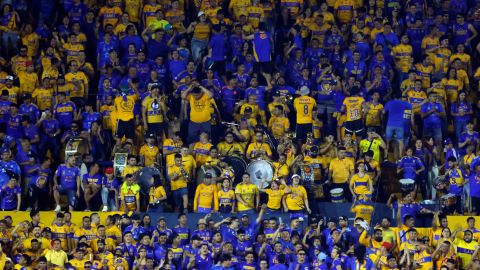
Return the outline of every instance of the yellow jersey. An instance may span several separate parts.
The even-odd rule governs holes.
[[[330,161],[329,169],[332,173],[332,179],[333,183],[346,183],[349,179],[350,174],[354,169],[354,165],[352,160],[347,158],[345,158],[341,160],[337,158],[334,159]]]
[[[182,188],[186,188],[187,186],[187,182],[183,175],[181,167],[175,165],[171,165],[173,166],[168,167],[168,175],[178,174],[181,176],[180,177],[174,180],[171,180],[170,178],[171,190],[174,191]],[[188,173],[188,170],[184,169],[187,173]]]
[[[163,116],[163,112],[162,107],[160,103],[160,98],[155,99],[150,96],[148,96],[143,100],[142,105],[142,106],[146,111],[147,123],[163,123],[164,121]]]
[[[368,111],[367,111],[365,116],[366,120],[366,125],[367,127],[374,126],[381,126],[381,115],[384,107],[381,103],[375,104],[371,102],[368,102],[367,105]]]
[[[464,268],[471,262],[473,253],[474,253],[475,249],[475,247],[479,245],[479,243],[478,242],[473,240],[469,243],[465,242],[464,240],[460,238],[455,238],[454,242],[456,246],[456,252],[462,263],[462,267]]]
[[[131,175],[135,176],[137,172],[142,168],[138,166],[132,166],[128,165],[126,166],[125,166],[122,172],[122,177],[124,177],[128,174],[133,174]]]
[[[134,117],[134,111],[133,113],[135,102],[137,101],[138,97],[135,93],[134,95],[128,95],[123,97],[121,96],[116,97],[114,101],[115,110],[117,119],[124,121],[128,121],[133,119]]]
[[[305,189],[303,186],[299,186],[295,187],[291,186],[290,185],[291,193],[285,195],[285,203],[288,209],[289,210],[293,210],[293,211],[306,209],[305,208],[305,204],[304,203],[308,198],[307,199],[307,194]]]
[[[225,190],[222,188],[221,187],[218,191],[217,196],[219,201],[219,205],[224,206],[232,206],[233,208],[236,199],[235,194],[235,192],[231,189]]]
[[[460,81],[456,79],[451,79],[443,78],[441,82],[446,92],[447,96],[447,100],[449,103],[450,104],[456,101],[457,100],[458,92],[463,89],[460,89]]]
[[[354,10],[358,9],[357,8],[357,2],[354,0],[342,0],[338,1],[335,1],[334,8],[336,10],[338,19],[342,23],[346,23],[350,22],[353,16]]]
[[[35,100],[39,110],[43,111],[52,107],[53,101],[53,89],[51,88],[45,89],[47,88],[36,88],[33,92],[31,97]]]
[[[228,9],[232,9],[233,11],[234,16],[235,20],[239,20],[240,15],[247,15],[246,9],[251,5],[251,1],[249,0],[231,0],[229,4]]]
[[[75,44],[69,43],[67,43],[63,45],[63,49],[65,50],[66,54],[66,59],[67,63],[68,63],[73,60],[77,60],[78,62],[78,56],[80,51],[84,51],[85,49],[83,45],[79,43]]]
[[[421,48],[424,50],[430,50],[439,46],[439,37],[432,37],[428,35],[426,35],[422,40],[421,44]]]
[[[364,219],[367,223],[370,223],[372,214],[373,214],[374,208],[372,205],[358,204],[351,209],[351,212],[355,214],[355,219],[360,218]]]
[[[267,205],[268,208],[274,210],[279,210],[281,209],[281,205],[282,199],[285,193],[284,194],[284,190],[278,190],[280,189],[274,190],[270,189],[266,189],[265,192],[268,196],[268,200]]]
[[[433,66],[429,65],[430,66],[425,66],[421,63],[417,63],[415,66],[415,67],[417,71],[417,77],[422,80],[422,88],[426,89],[430,87],[431,85],[431,79],[433,76]]]
[[[413,259],[414,263],[420,266],[421,267],[416,269],[427,270],[433,269],[433,262],[431,254],[425,250],[421,251],[423,252],[415,252]]]
[[[146,167],[152,167],[157,160],[158,154],[160,153],[159,149],[156,145],[150,146],[149,146],[146,144],[145,144],[140,148],[139,155],[144,157],[144,162]]]
[[[211,28],[209,24],[205,23],[200,23],[196,25],[195,26],[193,36],[195,39],[202,40],[208,40],[210,36]]]
[[[366,194],[370,192],[369,187],[372,183],[372,180],[369,175],[365,174],[362,176],[358,175],[360,174],[357,174],[353,175],[350,181],[353,183],[353,187],[355,195],[361,195]]]
[[[82,71],[78,71],[74,73],[70,72],[65,75],[65,81],[68,83],[73,83],[74,80],[80,81],[80,83],[74,87],[72,91],[70,93],[70,97],[74,97],[81,98],[85,97],[85,90],[88,85],[89,81],[87,76]]]
[[[398,70],[402,72],[406,73],[410,70],[412,63],[412,46],[410,45],[399,44],[392,48],[392,55],[395,59],[395,63]]]
[[[275,138],[279,138],[283,137],[290,127],[290,123],[288,118],[283,116],[272,116],[269,121],[268,126],[271,130],[272,134]]]
[[[156,187],[151,187],[149,191],[149,203],[152,204],[157,200],[162,197],[167,196],[166,193],[165,188],[164,190],[163,186],[160,186]]]
[[[268,157],[272,155],[272,152],[270,146],[266,143],[258,143],[254,142],[256,143],[251,143],[249,144],[246,152],[246,156],[250,158],[255,158],[257,154],[261,151],[264,151]]]
[[[225,142],[222,142],[218,143],[217,147],[219,155],[221,156],[238,155],[238,154],[241,155],[244,153],[244,150],[241,144],[234,142],[230,144],[224,141]]]
[[[4,87],[0,87],[0,92],[4,90],[7,90],[9,93],[9,99],[8,99],[10,102],[18,104],[18,96],[20,91],[19,87],[15,86],[13,86],[10,88],[9,88],[5,86]]]
[[[156,5],[146,4],[143,8],[143,15],[145,23],[146,28],[147,27],[153,22],[156,20],[156,15],[157,11],[162,9],[160,5]]]
[[[20,88],[19,89],[19,94],[22,95],[25,93],[33,93],[38,84],[38,77],[36,73],[30,73],[22,71],[18,73],[19,83]]]
[[[343,102],[343,106],[345,106],[346,112],[346,121],[353,121],[361,119],[363,114],[362,106],[365,101],[362,97],[346,97]]]
[[[125,12],[129,14],[129,21],[133,22],[134,23],[138,23],[140,18],[140,10],[142,6],[142,0],[124,0],[125,2]]]
[[[258,188],[255,184],[251,184],[239,183],[235,188],[235,194],[240,196],[243,200],[243,202],[238,201],[237,204],[237,210],[240,211],[250,210],[255,208],[255,200],[258,193]],[[246,204],[242,203],[245,202]]]
[[[301,96],[294,99],[294,107],[296,111],[296,118],[297,124],[311,124],[313,121],[313,108],[317,106],[315,99],[311,97],[307,96]]]
[[[67,250],[68,246],[67,245],[67,238],[71,232],[69,227],[65,225],[59,226],[55,223],[53,223],[50,227],[50,228],[52,232],[52,239],[58,238],[61,242],[62,249]]]
[[[427,97],[426,93],[423,91],[410,90],[408,91],[407,92],[407,101],[414,106],[419,104],[423,102]],[[414,114],[418,114],[420,111],[420,107],[422,106],[417,106],[419,107],[413,108],[413,110]]]
[[[200,123],[207,122],[211,120],[211,107],[214,103],[211,98],[204,94],[198,99],[197,99],[192,95],[188,95],[189,105],[190,103],[190,121],[197,123]]]
[[[373,160],[380,162],[380,154],[381,140],[378,138],[376,138],[372,140],[374,141],[369,141],[368,139],[364,139],[361,141],[360,142],[359,147],[362,153],[366,152],[366,151],[370,150],[374,153]]]
[[[284,177],[288,177],[289,173],[289,166],[286,164],[281,164],[278,162],[273,162],[274,172],[274,178]]]
[[[248,23],[254,27],[254,28],[258,28],[259,22],[264,19],[264,11],[262,7],[256,6],[250,6],[246,8],[247,17],[248,19]]]
[[[136,208],[136,203],[140,198],[140,187],[138,184],[134,183],[133,185],[129,186],[128,187],[127,182],[124,182],[121,187],[120,190],[121,196],[121,200],[125,202],[127,209],[132,210],[139,210],[137,209]]]
[[[103,129],[108,130],[113,130],[111,115],[115,108],[114,105],[109,105],[105,104],[100,107],[100,112],[102,116],[102,121]]]
[[[196,142],[193,147],[193,152],[195,156],[195,163],[196,161],[198,167],[200,167],[205,164],[207,159],[210,155],[210,150],[213,146],[214,145],[210,143],[206,143]]]
[[[218,211],[218,192],[217,187],[215,184],[211,184],[207,185],[203,183],[202,183],[197,186],[194,199],[194,211],[197,212],[198,208],[199,207],[203,208],[212,209],[216,211]],[[212,206],[212,202],[213,204],[213,209]]]
[[[99,11],[98,16],[103,19],[102,22],[104,28],[107,24],[111,24],[114,28],[115,27],[119,20],[121,15],[123,14],[122,10],[119,7],[115,6],[111,7],[103,6]]]
[[[78,240],[78,238],[82,236],[86,236],[88,243],[92,242],[90,241],[99,237],[97,235],[97,230],[93,227],[88,228],[80,227],[74,233],[74,238]]]

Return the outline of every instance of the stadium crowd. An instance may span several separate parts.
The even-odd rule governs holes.
[[[276,269],[392,270],[401,269],[441,270],[480,269],[480,229],[473,216],[480,213],[480,136],[478,132],[480,64],[480,1],[476,0],[192,0],[0,0],[0,195],[2,211],[29,211],[31,220],[15,220],[7,214],[0,221],[0,269],[136,269],[223,269],[227,270]],[[321,206],[341,202],[351,202],[351,221],[344,212],[324,219]],[[376,208],[373,202],[386,202],[396,217],[383,212],[381,220],[371,220]],[[466,225],[449,227],[447,215],[469,215]],[[163,212],[178,213],[177,225],[169,229]],[[428,228],[416,228],[420,214],[434,217]],[[40,210],[55,210],[55,220],[40,219]],[[72,215],[82,216],[82,224],[72,224]],[[203,217],[195,221],[186,213],[201,213]],[[107,218],[101,221],[98,212],[107,212]],[[198,225],[195,231],[188,228],[191,223]]]

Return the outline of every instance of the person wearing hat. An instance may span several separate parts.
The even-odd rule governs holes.
[[[286,194],[284,201],[283,200],[284,211],[290,213],[290,217],[299,217],[303,218],[305,210],[309,215],[311,212],[309,205],[307,194],[305,188],[300,184],[301,178],[298,174],[294,174],[291,178],[292,179],[292,183],[289,187],[291,191],[290,193]]]
[[[219,207],[218,193],[216,184],[212,182],[213,178],[212,173],[208,172],[203,176],[205,176],[204,181],[197,186],[194,199],[193,206],[194,212],[199,213],[209,213],[214,212],[214,213],[218,211]]]
[[[159,147],[155,145],[155,141],[157,138],[154,133],[148,133],[145,137],[145,142],[146,142],[140,149],[139,154],[140,160],[140,164],[146,167],[152,167],[159,166],[160,162],[160,152]]]
[[[307,86],[302,86],[299,91],[300,96],[294,99],[293,105],[296,112],[296,138],[301,142],[306,140],[308,133],[313,132],[313,110],[317,104],[314,98],[309,96],[310,90]]]
[[[13,103],[18,103],[18,96],[20,92],[20,90],[18,86],[14,85],[14,78],[12,75],[8,75],[7,77],[6,75],[6,80],[4,86],[1,88],[2,92],[2,96],[4,95],[3,92],[5,89],[7,92],[8,100]]]
[[[154,85],[150,91],[150,95],[144,98],[142,102],[142,118],[145,131],[149,134],[153,134],[158,142],[162,142],[161,141],[163,134],[163,128],[165,121],[167,118],[166,114],[167,110],[166,104],[164,99],[160,95],[161,90],[159,85]]]
[[[208,43],[210,36],[211,26],[207,21],[207,17],[203,11],[199,11],[197,15],[197,20],[193,22],[189,25],[187,29],[187,33],[193,33],[193,36],[191,44],[192,57],[196,65],[200,63],[202,56],[202,52],[207,49]]]

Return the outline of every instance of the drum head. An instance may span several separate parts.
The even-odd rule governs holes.
[[[203,182],[206,173],[211,173],[213,177],[213,178],[218,177],[221,175],[221,171],[220,167],[216,166],[211,166],[203,165],[201,168],[197,169],[197,184],[199,184]]]
[[[258,186],[260,188],[266,188],[268,185],[270,181],[271,183],[273,176],[273,167],[270,162],[262,160],[258,160],[260,161],[254,161],[249,164],[246,171],[250,174],[250,176],[251,182]],[[267,182],[262,185],[262,181],[266,181]]]
[[[343,193],[343,189],[341,188],[337,188],[330,190],[330,193],[333,194],[339,194]]]
[[[228,164],[233,170],[235,174],[235,176],[234,183],[238,183],[241,182],[242,176],[242,175],[245,171],[247,166],[246,162],[242,159],[238,157],[233,156],[223,157],[222,161]]]
[[[160,172],[158,169],[151,167],[146,167],[142,169],[141,169],[138,174],[138,183],[141,188],[142,193],[147,194],[149,194],[149,190],[151,185],[150,180],[153,176],[154,180],[154,185],[157,186],[160,184]]]

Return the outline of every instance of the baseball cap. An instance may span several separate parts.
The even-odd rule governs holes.
[[[145,138],[148,139],[154,139],[155,137],[153,133],[148,133],[150,134],[147,134]]]
[[[13,81],[14,79],[14,77],[10,75],[8,76],[6,76],[6,80],[8,80]]]
[[[339,216],[338,220],[341,221],[348,221],[347,217],[343,216]]]
[[[212,178],[212,174],[208,172],[206,173],[205,174],[205,178]]]
[[[202,11],[199,11],[197,15],[197,17],[199,17],[203,15],[204,15],[206,14]]]
[[[32,97],[30,93],[25,93],[24,95],[23,93],[23,98],[26,99],[31,99]]]
[[[369,127],[367,130],[367,132],[375,132],[376,131],[374,127]]]
[[[112,174],[114,172],[113,167],[106,167],[104,171],[106,174]]]
[[[250,107],[246,107],[244,111],[247,112],[252,112],[252,108]]]
[[[300,175],[296,174],[293,174],[291,178],[292,179],[296,177],[301,178]]]
[[[444,140],[444,145],[453,144],[452,140],[449,138],[448,138]]]

